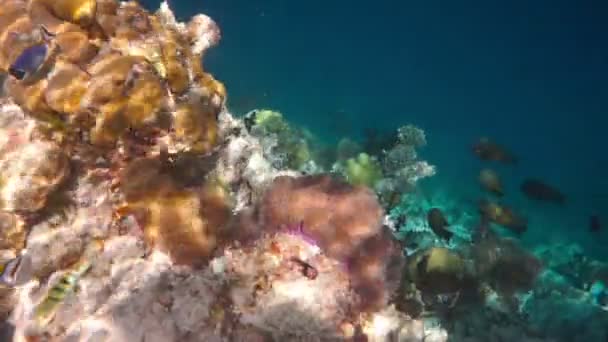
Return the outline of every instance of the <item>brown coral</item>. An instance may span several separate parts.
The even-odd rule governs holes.
[[[285,176],[276,178],[271,188],[264,198],[260,208],[261,222],[265,229],[275,230],[283,226],[291,226],[303,222],[307,234],[311,236],[328,255],[341,260],[347,260],[362,242],[380,232],[383,212],[373,193],[367,187],[354,187],[325,175],[294,178]]]
[[[532,254],[526,251],[523,247],[519,246],[516,240],[493,237],[482,241],[473,247],[472,253],[478,278],[483,279],[490,283],[495,290],[504,295],[509,296],[516,292],[529,290],[533,285],[542,268],[541,262]]]
[[[197,265],[206,262],[216,246],[219,233],[230,217],[230,211],[228,194],[221,183],[209,179],[203,186],[190,189],[182,187],[172,178],[170,170],[171,166],[158,159],[139,159],[132,162],[123,173],[121,179],[123,184],[122,188],[127,203],[124,210],[137,216],[143,226],[145,238],[149,245],[157,248],[169,254],[174,262],[180,264]]]
[[[277,177],[258,208],[258,223],[263,230],[271,232],[302,224],[301,234],[319,246],[328,256],[344,263],[348,267],[352,285],[361,298],[360,309],[373,311],[386,303],[390,294],[396,287],[400,278],[401,264],[403,260],[400,250],[382,224],[383,211],[373,193],[366,187],[352,186],[325,174],[295,178],[286,176]]]
[[[25,243],[25,235],[26,233],[24,224],[17,215],[8,212],[0,211],[0,249],[11,249],[18,251],[24,247]]]
[[[199,18],[188,27],[149,13],[137,3],[132,1],[121,4],[110,0],[99,1],[87,0],[70,1],[32,0],[4,2],[0,8],[0,69],[7,72],[27,48],[37,45],[45,45],[47,50],[42,62],[35,72],[35,77],[28,77],[28,82],[9,76],[7,91],[16,103],[31,115],[68,132],[89,132],[83,136],[95,145],[112,147],[130,129],[137,130],[154,123],[158,113],[176,111],[175,122],[161,125],[165,135],[171,136],[179,146],[172,150],[209,151],[216,141],[217,116],[224,103],[225,91],[224,86],[202,70],[201,57],[205,49],[215,45],[219,37],[219,31],[212,21]],[[195,39],[210,41],[193,50]],[[55,36],[49,40],[42,27]],[[188,95],[178,99],[187,90]]]
[[[88,74],[75,65],[65,62],[58,62],[55,66],[53,73],[49,77],[47,88],[45,94],[45,101],[51,109],[57,112],[74,115],[80,111],[80,105],[82,97],[86,91],[86,85],[89,79]]]

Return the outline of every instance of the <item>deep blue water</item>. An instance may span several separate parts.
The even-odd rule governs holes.
[[[590,254],[599,255],[608,243],[608,156],[606,138],[608,123],[608,2],[600,0],[567,1],[563,0],[409,1],[383,0],[378,1],[334,0],[284,1],[207,0],[200,3],[172,0],[171,5],[182,20],[200,11],[214,17],[223,31],[223,41],[206,57],[205,66],[228,86],[230,108],[237,113],[260,107],[269,107],[282,112],[290,121],[306,126],[326,140],[335,141],[344,135],[359,136],[365,126],[389,129],[411,122],[427,131],[428,145],[422,153],[423,158],[438,166],[439,174],[420,186],[449,189],[465,198],[478,196],[476,177],[480,164],[470,153],[469,147],[479,136],[488,136],[512,149],[522,159],[518,167],[498,167],[508,182],[509,201],[531,215],[532,226],[526,238],[533,243],[565,239],[583,244]],[[536,176],[560,187],[569,196],[569,203],[564,208],[527,202],[518,192],[519,181],[525,176]],[[604,224],[604,231],[594,238],[587,232],[588,216],[597,212]],[[158,2],[144,1],[151,8],[157,7]]]

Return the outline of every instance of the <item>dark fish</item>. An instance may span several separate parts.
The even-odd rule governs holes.
[[[541,201],[553,202],[559,204],[564,204],[566,200],[565,195],[560,191],[554,187],[543,182],[537,179],[530,178],[523,181],[520,187],[521,191],[530,199]]]
[[[46,57],[48,52],[48,46],[44,43],[34,45],[24,50],[21,54],[9,68],[9,72],[11,75],[19,80],[23,80],[28,74],[31,74],[37,71],[43,63]]]
[[[479,159],[486,161],[492,161],[501,162],[507,164],[517,164],[518,158],[509,151],[506,148],[491,141],[487,138],[481,138],[478,142],[473,145],[472,149],[474,154],[478,156]]]
[[[31,83],[41,78],[41,74],[45,74],[50,71],[52,63],[49,62],[51,58],[50,57],[55,55],[50,47],[51,40],[53,39],[54,35],[47,30],[43,25],[40,29],[42,41],[29,47],[24,50],[10,66],[8,71],[10,75],[19,80]]]
[[[453,233],[446,229],[449,224],[440,209],[436,208],[433,208],[428,212],[427,217],[428,223],[430,227],[436,235],[443,239],[448,240],[452,237]]]
[[[15,329],[16,331],[15,326],[11,323],[5,320],[0,323],[0,341],[14,341]]]
[[[31,276],[31,272],[32,268],[31,261],[29,254],[23,254],[4,263],[0,264],[0,284],[10,287],[21,285],[25,283],[30,280]]]
[[[503,196],[504,192],[502,183],[497,173],[490,169],[484,169],[480,171],[478,179],[483,189],[494,194],[498,196]]]
[[[599,217],[596,215],[591,215],[589,223],[589,231],[595,233],[600,231],[601,229],[601,225]]]
[[[527,230],[527,220],[524,218],[518,215],[510,208],[506,206],[488,201],[489,200],[482,200],[479,204],[479,211],[482,217],[482,220],[487,220],[503,226],[518,234],[521,234]]]

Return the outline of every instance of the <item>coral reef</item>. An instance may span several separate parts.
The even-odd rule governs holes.
[[[230,197],[222,183],[210,178],[198,187],[184,185],[183,172],[188,170],[190,166],[178,160],[172,163],[166,160],[147,158],[133,160],[123,171],[119,180],[125,203],[120,210],[123,215],[132,214],[137,220],[143,231],[144,237],[149,246],[155,246],[167,253],[176,264],[200,264],[210,256],[217,244],[217,236],[230,217]]]
[[[344,173],[348,182],[354,185],[364,185],[374,189],[375,184],[382,179],[382,170],[379,164],[376,160],[365,153],[361,153],[355,158],[349,158],[346,162]]]
[[[215,144],[217,132],[217,117],[226,96],[224,86],[202,70],[200,59],[205,47],[211,47],[216,41],[217,27],[200,16],[189,26],[179,25],[166,9],[157,15],[149,14],[135,2],[97,4],[97,1],[31,1],[14,1],[7,3],[2,29],[6,38],[0,45],[6,47],[0,60],[0,68],[14,76],[19,67],[23,76],[7,78],[7,94],[30,115],[62,129],[64,134],[72,135],[98,146],[114,146],[125,134],[135,130],[142,130],[152,124],[175,149],[208,152]],[[39,47],[34,60],[40,62],[20,63],[32,54],[31,46]],[[51,39],[43,37],[52,33]]]
[[[309,140],[301,130],[295,128],[288,124],[281,113],[266,109],[254,110],[246,114],[244,120],[248,131],[254,136],[259,138],[264,150],[265,157],[270,160],[275,168],[279,169],[283,169],[287,168],[295,170],[302,170],[305,166],[312,158],[312,153],[309,147]]]
[[[259,207],[241,230],[239,240],[251,240],[264,231],[274,231],[300,225],[298,233],[311,241],[330,257],[344,264],[349,270],[350,280],[362,300],[360,305],[362,310],[376,310],[386,304],[390,295],[391,289],[395,290],[400,277],[401,252],[389,233],[382,225],[383,210],[370,190],[364,187],[355,187],[326,175],[295,177],[283,176],[276,178],[261,202]]]
[[[350,185],[326,175],[302,177],[294,169],[316,170],[307,144],[311,135],[294,133],[279,114],[260,112],[253,127],[226,112],[224,87],[202,68],[201,58],[220,38],[219,28],[208,16],[196,15],[188,24],[177,22],[166,3],[153,15],[134,2],[17,0],[0,5],[0,69],[6,73],[6,96],[0,104],[0,186],[2,225],[0,251],[5,262],[28,251],[32,265],[19,276],[28,277],[23,285],[0,288],[0,313],[17,340],[199,341],[204,340],[307,340],[358,339],[385,340],[396,333],[403,336],[425,336],[425,325],[386,306],[400,282],[403,259],[399,245],[382,224],[383,210],[370,189]],[[276,145],[296,158],[283,165],[272,162],[281,152],[264,140],[267,135],[291,135],[292,142]]]
[[[540,247],[533,256],[516,241],[480,229],[477,211],[444,198],[411,191],[419,180],[435,174],[435,168],[418,157],[417,150],[426,144],[425,132],[409,124],[386,138],[372,135],[361,145],[345,139],[332,149],[323,149],[312,133],[288,123],[282,114],[269,110],[255,110],[240,121],[225,108],[226,88],[203,68],[202,58],[220,40],[220,29],[210,17],[199,13],[186,23],[178,22],[166,3],[154,14],[132,1],[98,0],[11,0],[0,3],[0,70],[5,92],[0,100],[0,257],[4,282],[0,287],[0,339],[23,341],[397,341],[497,340],[606,339],[605,285],[608,281],[608,267],[567,245],[564,252]],[[521,233],[527,222],[504,206],[487,202],[480,209],[487,218]],[[441,211],[441,231],[430,227],[426,216],[433,207]],[[27,267],[3,267],[27,255]],[[575,317],[556,316],[563,311],[577,312]],[[17,284],[4,281],[14,277],[24,281]],[[577,337],[569,333],[580,327]]]
[[[422,130],[412,125],[407,125],[397,129],[397,140],[393,146],[389,149],[384,151],[384,155],[382,159],[383,170],[386,178],[384,187],[391,191],[408,192],[415,184],[418,180],[432,176],[436,173],[435,167],[424,161],[418,160],[418,155],[416,150],[426,145],[426,136]]]

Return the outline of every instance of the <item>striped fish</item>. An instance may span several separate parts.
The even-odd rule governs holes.
[[[87,261],[82,263],[75,269],[62,276],[48,291],[45,297],[36,307],[34,313],[34,318],[40,326],[44,326],[51,321],[60,305],[66,297],[73,293],[77,284],[80,279],[91,267],[91,263]]]

